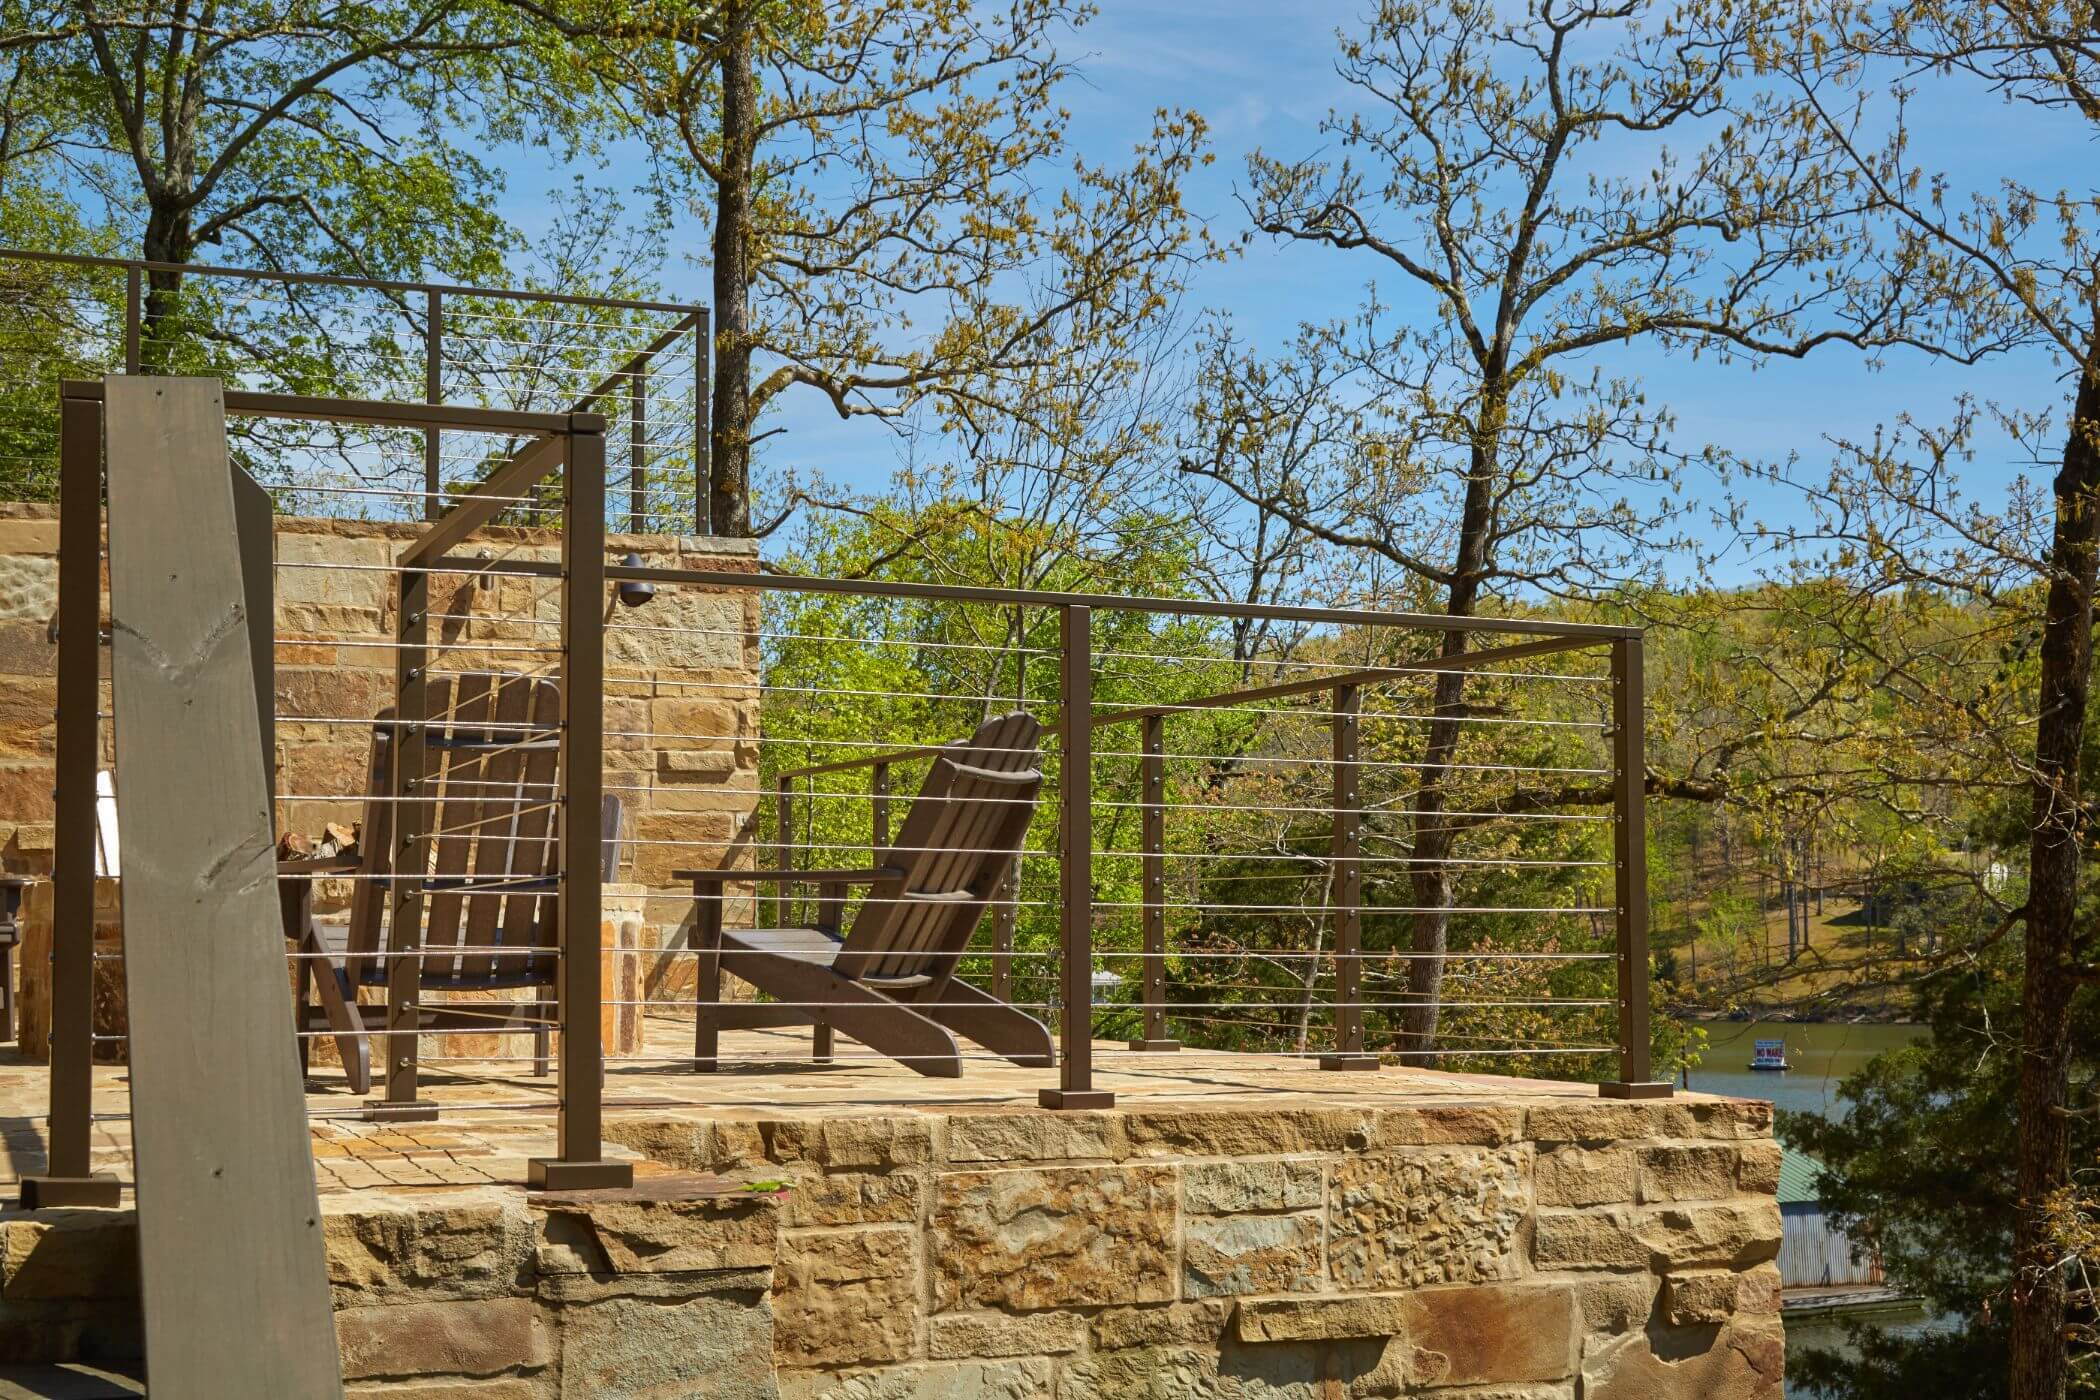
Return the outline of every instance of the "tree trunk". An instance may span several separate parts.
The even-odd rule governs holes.
[[[2009,1400],[2062,1400],[2067,1384],[2066,1276],[2043,1214],[2048,1198],[2069,1180],[2068,1085],[2073,958],[2081,834],[2079,757],[2090,684],[2096,545],[2100,545],[2100,441],[2100,334],[2088,348],[2055,492],[2057,511],[2050,556],[2051,574],[2042,631],[2022,1011],[2022,1052],[2017,1089],[2016,1218],[2008,1384]]]
[[[753,62],[752,19],[745,4],[727,6],[720,58],[722,178],[717,187],[717,211],[712,243],[715,340],[708,513],[714,535],[742,537],[750,535],[751,361],[750,297],[752,248],[751,205],[755,158],[757,88]]]
[[[174,342],[179,330],[178,310],[183,273],[151,268],[144,275],[139,343],[142,370],[151,374],[171,371]],[[142,257],[148,261],[185,265],[194,254],[187,213],[158,205],[151,209],[142,241]]]
[[[1448,768],[1458,741],[1466,678],[1459,670],[1438,673],[1418,790],[1413,807],[1413,843],[1411,855],[1412,941],[1407,1000],[1402,1017],[1402,1063],[1433,1068],[1452,901],[1449,859],[1454,839],[1445,813]],[[1471,617],[1477,606],[1491,520],[1491,493],[1497,466],[1497,438],[1504,417],[1503,396],[1490,390],[1477,433],[1445,610],[1452,617]],[[1466,634],[1454,630],[1445,634],[1440,652],[1447,658],[1464,654]]]

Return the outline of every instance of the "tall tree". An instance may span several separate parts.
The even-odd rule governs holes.
[[[1070,160],[1057,89],[1071,75],[1054,42],[1089,13],[1068,0],[668,0],[644,6],[517,0],[587,46],[644,130],[667,127],[677,146],[659,167],[709,218],[715,345],[709,509],[716,534],[767,534],[784,519],[753,520],[750,466],[765,416],[791,388],[812,391],[840,416],[901,420],[927,404],[965,435],[989,431],[998,415],[1025,415],[1040,352],[1059,324],[1087,320],[1100,335],[1133,335],[1135,324],[1106,325],[1102,311],[1127,307],[1140,325],[1168,304],[1177,269],[1200,240],[1180,203],[1180,180],[1202,156],[1203,123],[1191,115],[1162,113],[1152,137],[1121,167]]]
[[[2069,373],[2069,395],[2059,418],[1996,408],[2002,428],[2056,466],[2040,510],[2017,493],[2004,512],[1956,509],[1942,488],[1951,462],[1879,449],[1862,454],[1865,480],[1838,498],[1853,517],[1878,498],[1906,529],[1902,551],[1874,541],[1868,552],[1880,567],[1925,572],[1974,596],[2014,601],[2005,580],[2033,585],[2032,746],[2009,746],[2005,768],[2026,786],[2026,899],[2016,913],[2024,940],[2008,1388],[2012,1400],[2058,1400],[2066,1393],[2068,1262],[2051,1214],[2072,1182],[2069,1156],[2073,993],[2100,977],[2100,947],[2081,874],[2093,842],[2092,808],[2079,775],[2092,691],[2094,593],[2100,554],[2100,251],[2089,191],[2060,191],[2017,175],[1967,187],[1920,164],[1903,113],[1916,84],[1931,77],[1953,101],[1974,102],[1978,86],[2000,98],[2013,120],[2064,123],[2087,139],[2100,130],[2100,51],[2091,3],[2032,3],[2028,0],[1918,0],[1898,7],[1843,6],[1836,15],[1838,43],[1775,45],[1772,60],[1796,79],[1819,132],[1835,139],[1864,190],[1907,243],[1905,263],[1959,312],[2001,316],[2011,335],[2041,346]],[[1865,143],[1847,113],[1862,86],[1891,85],[1896,106],[1886,141]],[[1817,11],[1810,21],[1827,34],[1831,19]]]
[[[1360,100],[1322,123],[1340,159],[1249,157],[1246,204],[1255,228],[1278,239],[1359,255],[1406,290],[1406,303],[1389,307],[1375,288],[1358,314],[1315,329],[1330,354],[1345,357],[1372,420],[1353,451],[1327,454],[1295,479],[1256,481],[1194,456],[1183,465],[1238,490],[1250,506],[1396,568],[1401,599],[1468,617],[1517,591],[1578,596],[1616,588],[1646,571],[1667,541],[1683,471],[1709,454],[1674,446],[1671,421],[1628,376],[1603,372],[1594,357],[1638,342],[1719,354],[1799,356],[1832,341],[1883,345],[1913,336],[1903,285],[1863,280],[1871,246],[1858,227],[1859,201],[1766,85],[1750,80],[1761,15],[1730,1],[1654,4],[1639,0],[1534,0],[1517,16],[1481,0],[1380,0],[1360,31],[1341,34],[1338,72]],[[1411,1015],[1403,1047],[1424,1054],[1434,1046],[1450,919],[1452,823],[1444,818],[1449,764],[1465,717],[1466,676],[1452,669],[1437,684],[1414,811]],[[1451,632],[1444,650],[1461,653],[1467,638]]]
[[[90,0],[46,0],[0,43],[83,81],[77,121],[60,138],[76,185],[148,260],[174,265],[148,273],[143,318],[149,354],[178,308],[184,266],[208,246],[231,246],[247,264],[368,276],[487,275],[497,268],[506,228],[490,207],[500,180],[469,144],[472,123],[493,136],[519,136],[533,123],[564,113],[561,58],[506,7],[436,0],[362,0],[358,3],[154,0],[141,11],[107,11]]]

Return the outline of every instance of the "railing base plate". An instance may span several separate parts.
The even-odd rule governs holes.
[[[631,1188],[634,1180],[633,1162],[621,1160],[606,1160],[575,1162],[557,1159],[528,1159],[528,1188],[537,1191],[563,1191]]]
[[[1600,1097],[1626,1100],[1670,1098],[1676,1087],[1668,1081],[1643,1081],[1639,1082],[1609,1082],[1598,1084]]]
[[[1115,1102],[1114,1092],[1100,1090],[1070,1091],[1059,1089],[1041,1089],[1039,1093],[1039,1106],[1055,1110],[1083,1110],[1112,1108]]]
[[[1129,1040],[1126,1047],[1131,1051],[1157,1053],[1179,1051],[1182,1047],[1182,1043],[1174,1039],[1140,1039]]]
[[[121,1187],[117,1178],[110,1175],[93,1175],[85,1177],[31,1176],[21,1178],[19,1203],[22,1209],[29,1210],[51,1207],[118,1207],[121,1200]]]
[[[364,1102],[361,1118],[365,1121],[378,1122],[433,1122],[439,1120],[439,1103],[427,1100],[397,1101],[382,1099],[369,1099]]]
[[[1363,1053],[1322,1054],[1319,1059],[1319,1068],[1326,1071],[1375,1071],[1381,1066],[1377,1056]]]

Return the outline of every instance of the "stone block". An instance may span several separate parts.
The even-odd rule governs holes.
[[[934,1159],[933,1118],[912,1114],[891,1114],[824,1118],[820,1120],[777,1120],[758,1124],[766,1160],[781,1163],[807,1161],[830,1170],[885,1170],[896,1167],[929,1165]]]
[[[57,562],[54,555],[0,554],[0,622],[22,622],[45,623],[56,613],[58,596],[57,583]]]
[[[1435,1105],[1419,1107],[1380,1110],[1370,1128],[1366,1145],[1369,1150],[1376,1151],[1396,1147],[1452,1145],[1502,1146],[1517,1141],[1523,1132],[1523,1112],[1520,1108],[1489,1105]]]
[[[775,1272],[774,1298],[777,1356],[783,1365],[869,1365],[910,1359],[916,1348],[920,1312],[915,1231],[909,1226],[880,1226],[821,1232],[794,1231],[783,1236]]]
[[[336,1313],[336,1330],[345,1379],[428,1376],[489,1376],[512,1370],[542,1367],[552,1360],[547,1338],[530,1301],[516,1297],[475,1300],[429,1301],[343,1309]]]
[[[535,1264],[540,1273],[666,1273],[718,1271],[770,1267],[775,1261],[779,1206],[771,1197],[656,1199],[638,1190],[628,1199],[564,1203],[535,1206],[544,1213]]]
[[[1770,1195],[1776,1194],[1782,1153],[1777,1143],[1768,1141],[1750,1141],[1741,1146],[1736,1183],[1739,1190],[1747,1194]]]
[[[959,1115],[947,1119],[945,1160],[957,1164],[1107,1160],[1123,1155],[1122,1116],[1111,1113],[1050,1113],[1025,1109],[1012,1112]]]
[[[792,1228],[815,1228],[878,1223],[905,1223],[917,1220],[919,1202],[928,1180],[926,1173],[913,1171],[889,1173],[827,1173],[817,1170],[801,1170],[792,1174],[792,1188],[787,1201],[787,1224]]]
[[[89,1299],[122,1299],[138,1297],[138,1235],[134,1212],[57,1208],[5,1221],[0,1257],[0,1297],[10,1304],[30,1300]]]
[[[671,1400],[675,1397],[705,1396],[712,1400],[772,1400],[779,1394],[774,1373],[774,1314],[763,1289],[734,1289],[690,1299],[615,1298],[563,1310],[561,1318],[561,1400]]]
[[[1519,1232],[1531,1209],[1527,1147],[1493,1149],[1452,1149],[1346,1158],[1336,1163],[1329,1198],[1328,1270],[1336,1285],[1353,1289],[1384,1289],[1444,1283],[1475,1283],[1511,1278],[1518,1270]]]
[[[1782,1237],[1781,1215],[1775,1202],[1768,1199],[1733,1203],[1657,1207],[1642,1214],[1637,1223],[1637,1236],[1651,1253],[1653,1267],[1660,1271],[1712,1265],[1739,1270],[1777,1257]]]
[[[56,680],[39,677],[12,678],[0,685],[0,753],[12,758],[48,759],[52,756],[56,730]],[[14,816],[12,812],[0,812],[3,816]]]
[[[1307,1210],[1321,1207],[1325,1186],[1320,1162],[1289,1159],[1198,1163],[1187,1166],[1183,1172],[1183,1201],[1185,1210],[1200,1214],[1224,1214]]]
[[[1228,1110],[1130,1111],[1124,1116],[1129,1155],[1140,1157],[1258,1157],[1302,1153],[1335,1153],[1360,1149],[1368,1139],[1370,1116],[1367,1110],[1338,1108],[1272,1109],[1241,1107]]]
[[[1409,1325],[1409,1299],[1403,1292],[1301,1299],[1242,1299],[1234,1315],[1235,1335],[1244,1342],[1321,1341],[1354,1338],[1371,1338],[1401,1335]]]
[[[1643,1203],[1723,1200],[1736,1195],[1740,1155],[1736,1146],[1724,1144],[1663,1144],[1639,1148],[1639,1198]]]
[[[740,599],[709,589],[661,586],[645,611],[647,626],[657,631],[608,630],[606,637],[606,662],[610,666],[674,670],[708,668],[731,669],[746,666],[745,635],[748,629]]]
[[[1663,1282],[1663,1318],[1671,1327],[1688,1327],[1727,1322],[1737,1311],[1739,1275],[1730,1270],[1698,1270],[1670,1274]]]
[[[973,1306],[1023,1310],[1167,1301],[1179,1292],[1173,1257],[1179,1192],[1174,1169],[1162,1166],[1130,1166],[1117,1168],[1020,1170],[945,1175],[937,1180],[928,1246],[933,1252],[933,1287],[938,1312]]]
[[[842,1373],[800,1371],[783,1373],[780,1385],[781,1400],[1041,1400],[1057,1390],[1051,1362],[1037,1358],[990,1361],[942,1361],[876,1370]]]
[[[1782,1302],[1782,1281],[1777,1263],[1766,1263],[1737,1274],[1738,1284],[1736,1299],[1737,1314],[1747,1317],[1779,1314]]]
[[[1505,1384],[1556,1381],[1575,1374],[1581,1336],[1580,1316],[1572,1290],[1564,1286],[1518,1286],[1428,1289],[1405,1296],[1405,1337],[1410,1351],[1411,1381],[1422,1386]]]
[[[1190,1302],[1104,1308],[1093,1317],[1093,1339],[1096,1352],[1183,1344],[1215,1347],[1236,1307],[1228,1301],[1210,1299]]]
[[[1598,1099],[1572,1099],[1565,1102],[1530,1108],[1527,1118],[1527,1136],[1541,1144],[1553,1142],[1603,1142],[1634,1139],[1681,1139],[1740,1140],[1770,1139],[1773,1107],[1765,1101],[1739,1099],[1622,1101]]]
[[[729,778],[739,770],[739,761],[735,752],[726,750],[670,750],[657,753],[657,770],[662,780],[676,783],[719,782]],[[749,794],[737,794],[747,806],[751,800]]]
[[[56,518],[46,519],[0,518],[0,556],[56,556],[59,548],[59,522]]]
[[[1636,1192],[1636,1159],[1633,1149],[1622,1147],[1586,1148],[1572,1144],[1538,1152],[1534,1178],[1538,1204],[1542,1206],[1575,1207],[1633,1202]]]
[[[553,1378],[547,1374],[526,1378],[513,1377],[412,1384],[386,1382],[370,1385],[351,1384],[344,1393],[350,1397],[383,1396],[391,1400],[550,1400],[555,1395]]]
[[[1631,1210],[1621,1209],[1580,1211],[1539,1209],[1534,1220],[1533,1259],[1538,1268],[1576,1270],[1611,1269],[1626,1270],[1647,1268],[1650,1257],[1649,1247],[1638,1237]]]
[[[1651,1315],[1660,1286],[1660,1279],[1644,1271],[1636,1274],[1597,1274],[1578,1278],[1572,1284],[1585,1329],[1591,1333],[1613,1335],[1643,1326]]]
[[[1183,1295],[1190,1298],[1316,1291],[1322,1286],[1320,1219],[1317,1215],[1191,1216],[1184,1224]]]
[[[402,1298],[468,1298],[507,1295],[522,1288],[536,1230],[522,1202],[512,1193],[489,1189],[452,1191],[401,1201],[370,1193],[323,1197],[323,1226],[330,1281],[339,1307],[397,1301]]]
[[[1087,1348],[1088,1319],[1077,1313],[1051,1312],[1017,1314],[993,1312],[949,1314],[934,1317],[929,1324],[928,1355],[935,1359],[991,1359],[1025,1356],[1047,1356],[1074,1353]]]
[[[1762,1400],[1782,1400],[1785,1338],[1776,1319],[1750,1324],[1738,1323],[1720,1328],[1703,1327],[1680,1331],[1665,1328],[1631,1332],[1586,1352],[1582,1364],[1582,1396],[1587,1400]]]

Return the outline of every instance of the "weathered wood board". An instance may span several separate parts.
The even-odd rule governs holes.
[[[220,383],[215,380],[112,376],[105,383],[112,639],[134,1136],[148,1380],[154,1400],[279,1400],[342,1395],[304,1100],[291,1038],[292,1007],[279,925],[270,794],[258,741],[258,698]]]

